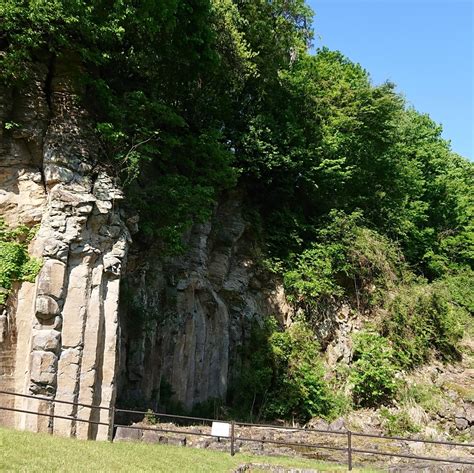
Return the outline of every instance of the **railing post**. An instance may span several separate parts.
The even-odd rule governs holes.
[[[348,463],[348,470],[351,471],[352,469],[352,434],[350,430],[348,430],[347,433],[347,443]]]
[[[108,441],[112,442],[113,440],[114,429],[115,417],[115,406],[112,406],[110,409],[109,426],[108,437]]]
[[[52,398],[49,402],[49,415],[50,413],[48,420],[48,433],[52,435],[54,431],[54,405],[55,407],[54,401]]]
[[[234,456],[235,454],[235,443],[234,445],[235,439],[235,423],[233,419],[231,422],[231,438],[230,440],[231,456]]]

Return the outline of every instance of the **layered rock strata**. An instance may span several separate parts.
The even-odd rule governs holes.
[[[108,423],[108,411],[76,407],[54,401],[59,400],[99,405],[108,408],[115,403],[115,382],[117,362],[118,308],[120,278],[131,236],[122,220],[118,203],[124,197],[113,180],[97,163],[100,146],[91,127],[88,115],[81,105],[73,79],[78,74],[74,66],[57,63],[49,67],[39,66],[32,71],[33,79],[20,91],[0,90],[0,116],[2,133],[0,147],[0,214],[9,223],[39,224],[39,230],[30,247],[31,253],[44,261],[35,285],[25,282],[9,299],[9,304],[2,316],[3,323],[0,350],[2,354],[0,388],[47,397],[50,401],[2,397],[2,404],[9,403],[20,409],[85,419]],[[64,435],[85,438],[107,438],[107,426],[41,416],[4,413],[2,421],[29,430],[48,430]],[[6,123],[15,124],[5,128]]]

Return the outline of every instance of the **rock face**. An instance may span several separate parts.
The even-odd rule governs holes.
[[[43,265],[35,283],[17,284],[0,316],[0,389],[47,397],[47,402],[1,395],[0,404],[27,410],[107,423],[108,411],[62,404],[58,400],[111,407],[116,401],[161,406],[166,402],[179,403],[186,409],[215,398],[223,399],[242,370],[241,356],[254,324],[273,314],[285,325],[291,319],[292,309],[286,302],[282,288],[258,264],[258,248],[250,226],[242,214],[243,197],[236,191],[222,198],[209,222],[193,226],[184,237],[187,251],[179,257],[165,257],[159,248],[133,244],[125,220],[133,231],[137,219],[127,217],[119,207],[124,194],[99,160],[100,146],[87,112],[81,104],[81,90],[75,82],[79,69],[72,58],[67,65],[59,61],[33,66],[31,80],[19,90],[0,88],[0,216],[9,224],[38,225],[38,231],[29,248],[32,255],[42,259]],[[106,438],[107,425],[89,425],[80,421],[0,411],[0,423],[32,430],[46,430],[63,435],[87,438]],[[334,358],[347,358],[348,354],[336,348]],[[335,328],[329,323],[324,330],[329,333]]]
[[[138,399],[157,403],[166,397],[188,408],[212,398],[223,398],[241,368],[239,349],[250,334],[253,323],[271,314],[285,321],[291,311],[277,285],[263,282],[262,271],[254,264],[255,244],[242,213],[241,197],[236,194],[227,196],[216,208],[211,221],[193,227],[185,237],[189,250],[181,257],[165,258],[158,249],[134,245],[127,259],[131,239],[119,203],[124,197],[113,179],[98,162],[100,145],[91,126],[91,121],[79,98],[80,90],[74,80],[79,70],[72,59],[67,65],[57,61],[33,67],[28,85],[19,90],[0,88],[0,215],[9,224],[38,225],[38,231],[29,248],[32,255],[43,260],[43,265],[35,283],[17,285],[0,317],[0,389],[46,397],[45,401],[1,395],[1,405],[43,413],[107,423],[108,411],[62,404],[58,400],[109,407],[115,404],[117,393],[122,400]],[[106,438],[107,425],[89,425],[83,422],[0,410],[0,423],[20,428],[86,438]],[[128,222],[132,229],[136,221],[129,217]]]
[[[285,325],[291,320],[292,310],[286,301],[282,288],[258,265],[259,251],[251,227],[242,215],[243,197],[237,190],[222,198],[209,222],[193,226],[184,237],[187,252],[179,257],[165,257],[159,248],[132,242],[125,220],[134,232],[137,221],[135,217],[127,218],[119,206],[123,196],[117,184],[99,160],[100,146],[87,112],[81,104],[81,90],[75,82],[79,69],[72,57],[67,64],[52,60],[49,65],[39,64],[32,68],[30,81],[19,90],[0,87],[0,216],[9,224],[38,225],[38,231],[29,248],[32,255],[42,259],[43,265],[35,283],[18,284],[0,314],[0,389],[47,397],[45,401],[0,395],[1,405],[47,414],[41,416],[0,410],[0,423],[37,431],[46,430],[63,435],[85,438],[107,438],[107,425],[89,424],[75,420],[49,418],[48,413],[107,424],[109,411],[63,404],[58,400],[111,407],[116,401],[154,407],[178,403],[187,409],[212,399],[223,399],[242,370],[242,353],[254,325],[270,315],[276,316]],[[353,329],[351,312],[341,310],[342,318],[335,323],[332,311],[321,324],[321,337],[329,342],[338,326],[345,333]],[[346,359],[351,355],[344,347],[333,345],[333,360]]]
[[[182,257],[164,259],[152,249],[146,252],[130,253],[120,318],[124,320],[121,345],[121,375],[119,383],[120,402],[131,404],[163,405],[167,401],[178,403],[187,409],[210,399],[224,398],[228,388],[240,371],[240,349],[248,338],[253,324],[272,314],[285,321],[292,311],[286,303],[281,288],[264,277],[263,271],[254,264],[256,248],[248,225],[243,218],[240,197],[236,194],[227,196],[216,209],[211,222],[194,226],[186,237],[188,251]]]
[[[54,409],[54,414],[108,422],[108,412],[75,407],[53,401],[60,400],[97,404],[108,408],[115,403],[115,384],[117,360],[118,310],[120,276],[130,241],[129,232],[122,221],[118,202],[124,197],[113,180],[96,162],[100,146],[90,126],[90,119],[80,104],[73,78],[78,75],[74,65],[57,63],[48,67],[38,66],[32,72],[33,79],[20,91],[0,89],[0,215],[10,224],[40,225],[30,248],[32,255],[42,258],[43,265],[35,285],[26,282],[12,295],[1,319],[0,360],[0,388],[45,396],[49,401],[2,397],[2,405],[8,403],[22,409],[47,413]],[[63,435],[87,438],[106,438],[108,427],[61,419],[51,420],[45,416],[3,412],[2,423],[32,430],[50,430]]]
[[[111,407],[115,402],[118,380],[120,398],[159,401],[160,392],[188,408],[212,398],[223,398],[239,369],[239,349],[249,335],[253,323],[270,314],[285,319],[290,311],[277,287],[263,284],[259,269],[253,263],[253,241],[241,212],[239,195],[228,196],[216,209],[212,221],[192,228],[186,236],[189,251],[181,257],[165,258],[157,249],[134,246],[121,292],[120,287],[131,239],[118,204],[124,196],[113,180],[98,163],[100,146],[91,126],[91,121],[78,96],[79,89],[74,82],[78,69],[72,60],[68,65],[52,61],[49,66],[36,65],[31,72],[32,79],[20,90],[1,88],[0,93],[0,215],[9,224],[39,225],[38,233],[30,246],[31,255],[42,259],[43,265],[35,284],[24,283],[15,288],[0,318],[0,389],[47,397],[47,402],[2,395],[1,405],[27,410],[108,423],[108,411],[62,404],[58,400]],[[107,426],[89,425],[79,421],[0,411],[0,423],[37,431],[46,430],[63,435],[87,438],[106,438]]]

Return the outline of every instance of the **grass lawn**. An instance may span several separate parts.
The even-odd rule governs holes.
[[[345,467],[316,461],[283,457],[264,457],[237,453],[233,458],[229,454],[209,450],[161,445],[154,445],[139,443],[112,443],[59,438],[44,434],[37,434],[0,428],[0,472],[85,472],[89,473],[102,472],[164,472],[168,473],[223,472],[231,472],[239,465],[246,463],[274,464],[283,466],[304,467],[322,471],[345,471]]]

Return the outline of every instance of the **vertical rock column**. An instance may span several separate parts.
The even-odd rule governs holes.
[[[49,101],[51,118],[44,138],[43,149],[43,164],[44,184],[48,193],[40,228],[32,251],[43,258],[44,263],[37,280],[28,370],[24,378],[24,392],[49,397],[50,401],[29,400],[21,404],[29,410],[48,413],[53,410],[56,415],[75,418],[71,420],[29,415],[21,415],[20,426],[29,430],[42,431],[48,430],[61,435],[103,439],[107,438],[107,427],[80,422],[77,418],[108,423],[108,410],[93,409],[55,402],[59,400],[98,405],[109,409],[115,401],[115,384],[118,326],[118,305],[120,276],[130,240],[129,232],[121,219],[118,203],[123,197],[121,191],[97,162],[98,143],[86,112],[80,107],[73,79],[75,70],[57,63],[52,77]],[[17,352],[18,364],[25,354]]]
[[[118,321],[117,315],[121,266],[128,244],[129,235],[118,214],[109,212],[114,206],[108,205],[121,196],[105,174],[99,174],[91,194],[76,186],[58,184],[52,189],[47,213],[38,236],[38,244],[43,244],[44,265],[38,279],[35,310],[36,322],[33,329],[29,391],[36,394],[49,395],[59,400],[110,407],[114,401],[115,372],[117,347]],[[55,418],[53,432],[63,435],[85,438],[106,438],[107,430],[88,423]],[[108,423],[108,411],[81,407],[56,402],[53,409],[57,415]],[[30,425],[25,426],[37,430],[45,430],[44,424]],[[103,200],[105,190],[110,200]],[[34,408],[47,409],[35,404]]]
[[[40,223],[46,199],[46,192],[42,182],[40,167],[42,160],[42,139],[47,126],[49,113],[44,86],[47,73],[47,66],[39,64],[30,69],[30,82],[22,84],[20,90],[0,84],[0,217],[9,225],[14,226],[21,224],[30,226]],[[24,373],[28,369],[33,313],[33,301],[35,294],[35,286],[31,282],[20,285],[14,284],[5,307],[0,306],[0,390],[24,391]],[[6,407],[23,407],[23,399],[11,396],[0,395],[0,404]],[[11,411],[0,411],[0,425],[15,426],[18,419]],[[9,121],[21,125],[12,129],[6,126]],[[17,358],[16,353],[24,353],[22,358]]]

